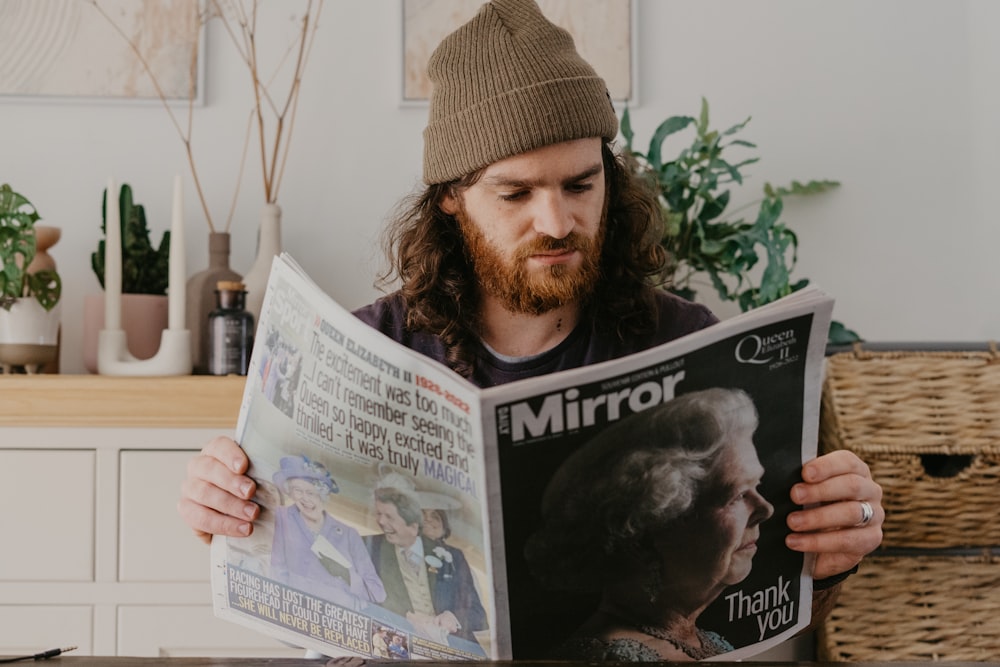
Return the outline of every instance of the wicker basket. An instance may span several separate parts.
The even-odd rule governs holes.
[[[907,556],[895,557],[871,555],[862,563],[860,571],[845,582],[836,607],[826,618],[817,633],[817,658],[829,661],[992,661],[1000,655],[1000,556]]]
[[[935,548],[1000,545],[1000,354],[993,352],[868,352],[859,350],[829,356],[821,411],[820,440],[822,450],[849,449],[869,464],[874,478],[883,486],[886,515],[883,546]]]

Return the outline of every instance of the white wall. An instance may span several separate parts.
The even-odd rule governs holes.
[[[721,127],[754,117],[742,136],[757,143],[762,161],[752,168],[746,199],[763,183],[818,178],[838,179],[843,187],[822,197],[787,204],[784,219],[801,237],[798,277],[808,277],[838,297],[835,316],[871,340],[981,340],[1000,337],[1000,282],[992,260],[1000,243],[1000,226],[990,216],[997,208],[987,195],[1000,177],[995,157],[1000,151],[1000,40],[996,39],[1000,5],[986,0],[762,0],[740,3],[715,0],[638,0],[639,100],[631,109],[639,147],[645,144],[656,125],[668,115],[697,113],[701,95],[710,101],[714,123]],[[396,0],[330,0],[325,6],[319,36],[305,80],[290,162],[281,191],[284,245],[327,291],[350,308],[361,305],[377,295],[371,283],[381,263],[376,237],[397,199],[419,184],[425,108],[399,105],[401,8]],[[0,178],[31,198],[48,224],[62,226],[64,236],[52,252],[65,279],[61,372],[83,372],[80,350],[81,298],[99,288],[88,262],[99,238],[101,192],[110,176],[130,183],[146,209],[156,242],[168,224],[172,175],[185,175],[189,273],[204,267],[207,229],[196,202],[181,143],[160,106],[7,102],[0,100]],[[195,110],[195,152],[215,217],[223,220],[232,195],[250,95],[247,75],[223,33],[215,26],[208,35],[207,104]],[[233,268],[244,272],[252,262],[261,188],[257,161],[251,153],[233,226]],[[275,26],[287,21],[288,11],[272,2],[264,18]]]

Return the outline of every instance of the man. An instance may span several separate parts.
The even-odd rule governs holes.
[[[399,278],[400,290],[357,312],[362,320],[413,349],[445,363],[483,387],[619,357],[678,337],[716,322],[709,310],[674,297],[656,286],[666,259],[658,241],[662,233],[658,202],[631,175],[610,145],[617,133],[617,119],[602,80],[576,52],[569,35],[546,20],[532,0],[494,0],[439,44],[427,67],[433,85],[424,150],[424,191],[413,197],[388,232],[392,266],[385,279]],[[828,592],[881,542],[881,488],[872,480],[867,466],[851,452],[837,451],[806,463],[791,493],[793,502],[810,508],[789,514],[788,548],[815,554],[817,619],[834,597]],[[215,533],[242,537],[252,531],[257,512],[245,455],[230,438],[216,438],[191,462],[178,510],[203,540]]]
[[[366,538],[368,548],[387,595],[382,607],[408,619],[423,633],[445,640],[449,634],[475,641],[474,631],[487,629],[487,618],[475,585],[471,570],[462,552],[421,535],[422,511],[417,501],[412,495],[398,489],[388,487],[375,490],[375,519],[383,533]]]

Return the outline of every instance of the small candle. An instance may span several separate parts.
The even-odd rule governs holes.
[[[105,203],[106,214],[105,235],[105,309],[104,328],[108,330],[121,330],[122,252],[120,215],[114,180],[109,178]]]
[[[185,330],[185,311],[186,275],[184,246],[182,188],[180,175],[175,175],[173,198],[171,233],[169,255],[168,292],[168,330]]]

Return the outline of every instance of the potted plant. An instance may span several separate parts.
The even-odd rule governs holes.
[[[8,183],[0,186],[0,364],[7,373],[14,366],[22,366],[30,372],[35,372],[42,366],[55,360],[58,354],[59,304],[61,293],[61,280],[56,269],[44,269],[33,272],[28,270],[36,255],[37,245],[35,224],[40,218],[36,208],[27,198],[12,189]]]
[[[703,97],[699,117],[671,116],[656,128],[646,153],[633,149],[632,142],[634,135],[627,107],[623,112],[621,129],[625,142],[625,153],[635,172],[647,180],[658,193],[665,223],[662,243],[671,260],[667,289],[689,299],[696,299],[695,280],[705,276],[722,300],[736,302],[742,311],[773,301],[807,285],[808,279],[792,280],[798,242],[796,234],[780,220],[784,197],[818,194],[839,186],[837,181],[816,180],[778,188],[765,182],[762,197],[734,212],[756,205],[756,215],[751,219],[723,216],[730,201],[730,184],[743,185],[741,169],[759,160],[755,156],[732,162],[727,151],[730,147],[757,148],[753,143],[732,137],[747,125],[748,119],[721,132],[710,128],[708,103]],[[695,138],[673,159],[665,158],[663,144],[668,137],[693,125],[695,129]],[[831,325],[829,343],[841,343],[858,340],[858,335],[835,320]]]
[[[160,343],[162,330],[168,326],[168,303],[166,295],[169,279],[169,260],[170,230],[165,231],[158,246],[153,246],[143,204],[136,203],[131,186],[126,183],[120,187],[118,199],[120,216],[122,269],[122,327],[126,332],[129,352],[137,359],[147,359],[155,355]],[[98,333],[104,326],[104,294],[96,294],[85,297],[83,342],[84,346],[84,365],[90,372],[97,373],[97,345]],[[106,239],[102,238],[91,256],[91,265],[100,284],[104,289]],[[106,188],[102,195],[102,235],[107,233]]]

